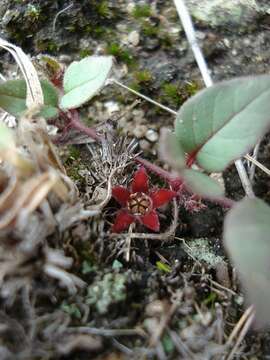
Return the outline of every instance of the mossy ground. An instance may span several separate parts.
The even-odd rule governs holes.
[[[130,329],[141,328],[150,338],[158,326],[163,313],[168,313],[169,305],[178,300],[179,305],[171,317],[168,325],[160,337],[155,354],[143,336],[106,337],[100,354],[74,353],[65,359],[124,359],[178,359],[180,355],[173,334],[181,334],[186,346],[200,359],[207,359],[208,351],[218,345],[216,325],[221,311],[224,320],[220,328],[225,341],[244,310],[238,285],[232,282],[229,286],[238,292],[236,296],[226,289],[228,278],[217,269],[215,260],[227,267],[227,259],[221,244],[223,212],[219,206],[209,204],[206,211],[196,214],[189,214],[181,209],[176,239],[169,243],[149,242],[138,239],[131,243],[133,258],[128,262],[125,257],[125,241],[102,238],[102,217],[81,223],[63,237],[64,251],[74,258],[74,271],[88,283],[88,290],[83,294],[67,298],[63,293],[48,311],[55,307],[70,315],[73,326],[90,326],[96,328]],[[73,6],[58,16],[54,25],[57,14],[71,3],[64,1],[13,1],[5,5],[1,27],[8,38],[32,54],[47,53],[57,56],[68,55],[75,60],[95,53],[99,47],[101,53],[114,55],[118,68],[125,69],[126,75],[123,79],[129,86],[176,110],[189,97],[195,94],[202,86],[200,75],[179,24],[173,7],[165,1],[157,1],[157,6],[154,10],[150,1],[127,12],[127,2],[88,0],[72,2]],[[214,78],[218,80],[238,75],[268,72],[270,36],[266,29],[270,17],[265,15],[262,21],[254,24],[252,33],[243,23],[239,28],[213,28],[199,22],[200,37]],[[65,148],[62,158],[68,174],[78,187],[84,200],[87,184],[84,174],[91,166],[90,155],[83,145],[73,145]],[[250,357],[239,354],[238,359],[262,359],[270,353],[266,334],[253,333],[243,344],[243,353],[249,352]],[[143,115],[150,127],[173,126],[174,118],[169,113],[142,102]],[[102,96],[101,100],[116,99],[123,109],[134,101],[134,96],[117,89],[110,88]],[[234,169],[230,168],[225,174],[226,190],[234,199],[243,195]],[[258,173],[255,185],[257,193],[269,200],[269,179]],[[269,149],[268,140],[264,142],[259,158],[269,168]],[[126,35],[135,29],[140,37],[138,45],[132,46],[126,40]],[[151,161],[157,161],[155,144],[147,155]],[[108,205],[112,222],[117,207],[113,202]],[[168,224],[169,211],[162,214],[162,224]],[[213,282],[222,284],[222,290],[216,288]],[[93,118],[94,124],[99,122],[98,116]],[[130,122],[135,128],[136,117]],[[228,265],[229,276],[232,270]]]

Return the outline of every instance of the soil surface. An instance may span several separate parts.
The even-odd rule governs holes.
[[[88,284],[83,293],[68,297],[63,291],[42,304],[48,313],[58,310],[68,316],[71,325],[75,327],[90,327],[97,330],[96,335],[101,342],[100,346],[80,346],[86,350],[71,349],[63,355],[49,351],[47,357],[33,357],[33,359],[174,359],[226,359],[232,348],[225,346],[232,331],[245,309],[243,295],[234,271],[223,249],[222,240],[222,229],[225,210],[219,205],[207,203],[205,209],[191,213],[184,207],[180,209],[175,237],[164,241],[139,238],[130,240],[127,234],[117,238],[110,238],[107,234],[119,205],[112,200],[107,207],[104,215],[79,224],[58,239],[59,247],[74,259],[74,271]],[[1,23],[0,28],[1,36],[21,47],[35,58],[36,64],[40,54],[50,54],[66,64],[92,54],[112,54],[115,58],[115,76],[124,84],[175,110],[187,99],[204,86],[200,75],[172,2],[168,0],[141,1],[49,0],[2,0],[0,6]],[[190,4],[198,37],[214,81],[231,78],[235,76],[268,73],[270,65],[270,8],[267,1],[257,1],[257,8],[243,9],[243,15],[235,19],[202,19]],[[138,141],[138,148],[147,159],[158,164],[157,145],[161,128],[174,126],[174,115],[144,101],[131,108],[136,97],[115,85],[110,85],[83,110],[85,122],[96,126],[108,121],[113,130]],[[102,197],[102,184],[92,174],[98,171],[93,167],[91,154],[85,144],[75,144],[71,137],[70,144],[58,149],[70,177],[74,180],[85,202],[92,198],[95,191]],[[251,330],[238,348],[232,359],[270,359],[269,334]],[[239,201],[244,195],[234,164],[223,175],[227,196]],[[258,196],[270,202],[270,179],[257,168],[254,178],[254,190]],[[270,168],[269,135],[261,143],[258,160]],[[165,232],[172,222],[172,207],[168,206],[160,212],[161,232]],[[1,67],[3,72],[7,71],[11,60],[7,54],[2,52]],[[119,181],[127,185],[136,166],[132,165]],[[17,340],[10,347],[16,359],[23,359],[18,355]],[[151,183],[156,186],[163,184],[152,174]],[[144,228],[137,227],[138,232],[145,232]],[[28,346],[25,338],[22,348]],[[105,329],[114,329],[106,333]]]

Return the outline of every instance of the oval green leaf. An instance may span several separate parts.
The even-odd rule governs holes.
[[[237,204],[228,214],[225,220],[224,229],[224,237],[225,245],[232,260],[238,271],[248,298],[248,302],[255,305],[257,318],[261,325],[270,325],[270,269],[269,265],[270,247],[270,207],[259,199],[244,199]]]
[[[261,76],[256,76],[237,78],[219,83],[198,93],[184,104],[178,112],[175,127],[176,134],[185,152],[196,155],[196,160],[200,166],[210,172],[217,172],[222,171],[234,160],[242,156],[254,145],[267,129],[270,124],[270,75],[263,75]]]
[[[0,124],[0,149],[1,151],[5,150],[9,148],[15,148],[15,141],[14,136],[12,130],[7,127],[2,121]]]
[[[91,99],[103,86],[110,73],[113,64],[112,57],[108,56],[91,56],[85,58],[78,62],[73,62],[67,69],[64,76],[64,90],[65,94],[61,100],[61,108],[66,110],[76,108],[80,106]]]
[[[206,175],[198,171],[191,169],[184,169],[179,172],[181,177],[184,181],[187,188],[188,189],[195,194],[202,196],[202,197],[211,199],[220,198],[224,196],[224,189],[220,186],[218,182]]]
[[[0,84],[0,107],[7,112],[16,117],[21,116],[26,109],[26,84],[24,80],[9,80],[5,82]],[[44,105],[40,111],[40,115],[46,118],[50,118],[55,117],[58,113],[58,94],[56,88],[49,82],[45,80],[41,80],[41,86],[43,91],[44,97]]]
[[[173,168],[178,170],[184,168],[186,165],[185,154],[182,148],[180,143],[175,134],[168,129],[162,129],[161,131],[159,143],[159,154],[161,159],[167,163]]]

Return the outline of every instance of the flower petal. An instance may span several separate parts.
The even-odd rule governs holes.
[[[147,193],[148,191],[148,176],[146,171],[144,167],[140,167],[139,170],[136,171],[133,178],[132,187],[132,191],[133,193],[140,192]]]
[[[112,195],[113,197],[120,205],[125,206],[129,198],[130,194],[130,192],[125,188],[121,186],[116,186],[112,188]]]
[[[173,199],[177,194],[176,192],[171,190],[165,189],[160,189],[156,191],[155,191],[150,194],[150,196],[153,202],[153,207],[156,208],[157,208],[167,203]]]
[[[140,217],[140,221],[148,228],[151,230],[155,231],[159,231],[160,227],[159,219],[156,211],[154,210],[148,214],[144,216]]]
[[[112,228],[112,232],[117,233],[118,233],[126,229],[131,223],[135,221],[134,217],[124,210],[121,210],[117,213],[115,221]]]

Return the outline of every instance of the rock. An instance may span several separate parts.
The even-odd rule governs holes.
[[[128,42],[132,45],[136,47],[136,45],[137,47],[140,41],[140,36],[138,31],[134,30],[135,31],[130,32],[128,36]]]
[[[257,18],[259,13],[263,10],[266,10],[258,6],[255,0],[200,0],[202,1],[194,0],[187,0],[187,5],[190,10],[192,15],[196,20],[205,24],[213,27],[218,26],[224,26],[229,25],[244,26],[253,22]]]
[[[144,137],[147,131],[147,126],[143,125],[137,125],[139,126],[135,126],[135,128],[133,130],[133,134],[136,138],[140,138]]]
[[[120,23],[116,25],[116,27],[117,31],[124,33],[127,31],[127,25],[125,24]]]
[[[151,147],[150,143],[146,140],[145,139],[141,139],[143,140],[140,140],[139,145],[141,149],[141,150],[145,151],[150,149]]]
[[[149,51],[153,51],[158,49],[160,46],[160,40],[158,38],[150,37],[146,37],[145,40],[144,48]]]
[[[72,61],[72,57],[69,55],[65,54],[61,54],[59,57],[59,62],[67,64],[70,64]]]
[[[126,9],[129,14],[133,14],[132,13],[135,7],[135,4],[132,2],[128,4],[126,8]]]
[[[158,139],[158,133],[152,129],[148,129],[150,130],[147,130],[146,135],[145,134],[146,139],[150,141],[151,142],[156,142]]]
[[[179,65],[174,63],[171,59],[164,55],[157,54],[149,59],[149,55],[148,58],[145,62],[145,68],[146,68],[150,71],[152,75],[155,80],[155,87],[160,88],[164,82],[169,82],[176,79],[179,74]]]
[[[114,114],[115,112],[119,112],[120,110],[119,104],[117,102],[113,101],[108,101],[104,103],[104,106],[109,114],[110,115]]]

